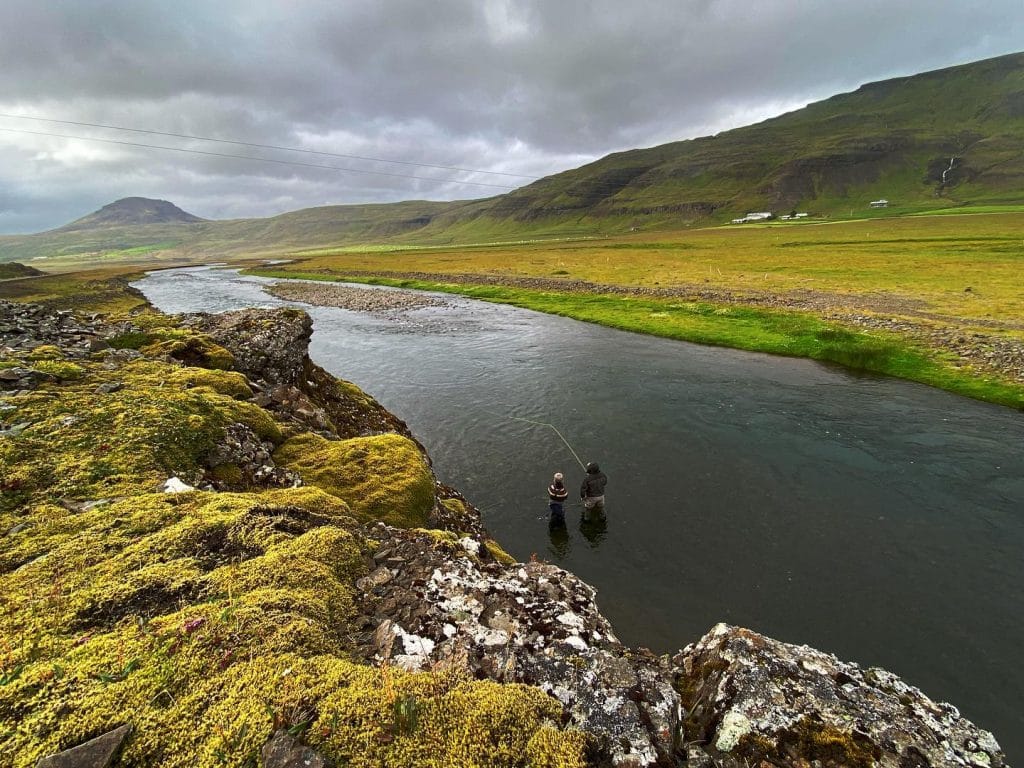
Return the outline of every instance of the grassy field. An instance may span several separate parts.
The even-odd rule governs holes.
[[[143,269],[136,267],[110,267],[103,269],[87,269],[71,273],[2,281],[0,285],[0,300],[39,303],[56,309],[108,314],[132,312],[148,305],[143,296],[128,286],[129,282],[142,276]]]
[[[390,251],[376,248],[321,254],[258,272],[270,276],[346,279],[446,291],[572,317],[623,329],[702,343],[818,359],[915,380],[972,397],[1024,408],[1024,386],[962,364],[951,354],[925,347],[893,333],[855,328],[828,318],[853,312],[960,329],[977,329],[1009,339],[1024,340],[1024,213],[882,219],[838,223],[749,225],[685,231],[664,235],[465,248],[431,248]],[[635,288],[679,289],[679,297],[628,296],[579,286],[577,281]],[[542,278],[553,281],[538,287],[500,283],[525,278]],[[491,278],[495,284],[476,285],[473,278]]]
[[[1024,323],[1024,212],[953,217],[939,216],[812,224],[756,224],[682,231],[668,234],[492,246],[410,249],[352,248],[306,257],[278,269],[339,274],[389,271],[430,273],[440,275],[474,274],[575,279],[625,286],[656,286],[695,285],[739,291],[765,291],[781,295],[809,291],[892,299],[893,303],[959,318],[969,325],[972,320]]]

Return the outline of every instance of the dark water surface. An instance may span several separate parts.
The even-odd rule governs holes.
[[[1011,761],[1024,761],[1024,537],[1024,415],[907,382],[856,374],[812,362],[700,346],[636,335],[513,308],[445,296],[450,305],[383,317],[330,308],[305,307],[315,319],[311,356],[330,371],[361,386],[407,422],[431,453],[438,478],[459,488],[484,511],[485,524],[519,560],[535,554],[568,568],[597,588],[600,607],[624,642],[669,652],[695,640],[719,620],[742,625],[789,642],[806,643],[865,666],[884,666],[995,733]],[[224,270],[191,269],[156,272],[136,284],[158,308],[168,312],[211,311],[286,304],[262,292],[263,281]],[[567,506],[568,530],[551,534],[546,522],[546,486],[553,471],[562,470],[574,498],[583,472],[553,429],[517,419],[552,423],[585,461],[597,460],[609,476],[606,525],[581,525],[579,507]]]

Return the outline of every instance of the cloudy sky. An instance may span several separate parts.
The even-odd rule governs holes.
[[[841,3],[830,0],[522,0],[216,0],[0,0],[0,212],[0,233],[33,232],[60,225],[122,196],[167,198],[194,214],[210,218],[262,216],[314,205],[357,202],[485,197],[537,177],[583,164],[613,151],[702,135],[757,121],[868,82],[1024,50],[1024,14],[1020,0],[861,0]],[[318,154],[15,118],[32,116],[331,153]],[[89,141],[85,137],[190,150],[185,152]],[[278,161],[264,162],[219,155],[242,155]],[[314,167],[325,165],[365,171],[358,173]]]

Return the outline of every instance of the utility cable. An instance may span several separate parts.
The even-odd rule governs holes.
[[[506,176],[534,180],[539,177],[523,174],[475,169],[400,160],[394,160],[377,157],[338,153],[310,149],[215,138],[185,134],[96,123],[0,113],[0,118],[39,121],[84,127],[88,127],[169,137],[241,146],[349,159],[423,167],[462,172]]]
[[[217,138],[89,122],[0,113],[0,118],[39,121],[176,138],[314,155],[455,171],[460,172],[521,178],[534,182],[547,179],[530,175],[469,168],[330,152],[301,148]],[[122,141],[7,128],[0,128],[4,132],[38,135],[182,152],[201,155],[242,159],[315,168],[322,168],[347,172],[478,186],[512,190],[521,188],[515,186],[446,179],[434,179],[427,177],[281,160]],[[598,179],[578,179],[571,184],[575,188],[583,187],[593,194],[605,190],[614,194],[629,186],[630,181],[625,184],[612,183]],[[582,212],[582,208],[543,206],[541,210],[551,213]]]
[[[349,168],[329,165],[251,156],[149,144],[111,139],[77,136],[56,133],[7,128],[0,127],[1,132],[43,136],[161,150],[206,156],[246,160],[283,165],[324,169],[351,173],[413,179],[438,183],[448,183],[462,185],[470,185],[509,190],[518,188],[514,186],[452,179],[443,179],[405,174]]]

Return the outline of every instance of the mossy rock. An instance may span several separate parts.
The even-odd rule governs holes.
[[[58,347],[51,345],[42,345],[31,350],[27,356],[28,360],[36,361],[49,360],[61,360],[65,358],[64,354]]]
[[[192,388],[205,387],[219,394],[226,395],[235,399],[249,399],[254,395],[244,374],[232,371],[187,367],[176,370],[169,374],[168,381],[183,388]]]
[[[484,545],[487,550],[495,560],[503,565],[513,565],[517,563],[514,557],[507,553],[495,540],[489,538],[484,541]]]
[[[274,453],[274,461],[279,466],[298,472],[306,483],[320,488],[344,500],[356,516],[365,521],[380,521],[400,527],[424,526],[434,505],[435,493],[434,478],[425,458],[414,441],[396,434],[388,434],[337,441],[331,441],[313,434],[301,434],[288,440]]]
[[[212,341],[209,337],[201,334],[183,332],[179,328],[168,331],[160,330],[150,335],[161,340],[155,341],[141,348],[142,352],[149,356],[166,356],[190,366],[202,368],[229,370],[234,367],[235,362],[234,357],[228,350]]]
[[[95,363],[74,364],[62,361],[41,361],[35,366],[72,366],[78,381],[7,399],[15,408],[6,418],[31,424],[20,435],[0,442],[0,488],[19,492],[17,498],[5,492],[0,499],[0,509],[10,509],[30,499],[41,501],[65,497],[88,499],[127,495],[141,489],[156,490],[170,475],[194,473],[231,423],[243,423],[262,439],[278,443],[283,439],[278,425],[266,410],[233,398],[245,395],[247,388],[239,374],[173,367],[167,364],[140,360],[111,373]],[[94,391],[97,384],[117,379],[124,386],[118,391],[98,396]]]
[[[32,370],[45,376],[50,377],[59,381],[71,381],[82,379],[85,375],[85,370],[80,366],[74,363],[56,359],[42,359],[32,364]]]

